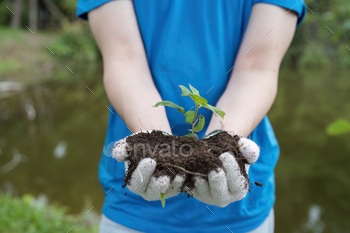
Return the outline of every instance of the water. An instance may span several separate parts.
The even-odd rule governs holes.
[[[28,193],[38,196],[43,194],[52,202],[57,202],[69,207],[70,213],[76,213],[94,206],[94,211],[99,211],[102,205],[104,195],[97,179],[98,166],[106,130],[108,113],[108,101],[104,92],[100,73],[90,73],[90,78],[81,78],[70,81],[55,82],[48,80],[21,88],[17,85],[12,91],[0,91],[0,191],[12,191],[17,196]],[[318,71],[298,72],[286,71],[281,72],[277,99],[269,114],[273,126],[281,147],[281,156],[276,168],[277,198],[275,209],[276,219],[276,232],[296,233],[349,232],[350,224],[347,220],[350,218],[350,174],[349,170],[350,158],[350,134],[336,137],[326,136],[325,131],[327,124],[338,118],[350,119],[350,83],[346,71],[340,72]]]

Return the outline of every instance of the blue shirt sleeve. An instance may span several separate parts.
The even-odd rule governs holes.
[[[298,18],[297,27],[301,24],[304,19],[306,15],[307,9],[305,4],[303,0],[254,0],[254,3],[264,3],[276,5],[287,9],[295,12],[298,14]]]
[[[82,19],[87,20],[88,20],[88,16],[87,13],[92,10],[108,2],[112,1],[114,0],[78,0],[77,7],[76,16]]]

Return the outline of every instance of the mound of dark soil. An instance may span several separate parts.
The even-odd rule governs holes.
[[[247,184],[249,184],[248,176],[245,169],[246,162],[238,148],[239,135],[232,136],[224,131],[216,134],[206,139],[198,139],[191,137],[181,137],[169,135],[165,135],[160,131],[153,131],[150,133],[141,133],[127,137],[126,141],[129,146],[128,152],[130,157],[130,169],[124,179],[126,185],[129,181],[133,172],[136,168],[141,159],[148,157],[156,160],[157,164],[155,172],[156,177],[167,175],[173,180],[177,174],[186,174],[186,179],[182,188],[183,193],[186,186],[190,189],[194,188],[194,184],[193,179],[194,175],[200,175],[207,179],[207,174],[211,171],[223,167],[219,157],[222,153],[227,152],[231,153],[236,159],[239,165],[242,174],[247,180]]]

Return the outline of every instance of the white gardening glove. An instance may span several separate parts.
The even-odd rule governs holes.
[[[172,182],[170,182],[170,176],[161,176],[157,178],[153,177],[156,167],[156,160],[149,158],[143,158],[140,162],[135,170],[134,170],[127,186],[129,190],[141,196],[145,199],[149,201],[154,200],[160,200],[160,193],[165,193],[165,198],[169,198],[178,195],[185,179],[185,175],[176,175]],[[116,142],[114,147],[112,151],[113,158],[117,159],[120,162],[125,161],[125,173],[129,172],[128,149],[129,147],[126,142],[126,137]],[[133,134],[127,137],[130,137],[141,132],[152,132],[153,130],[144,131],[140,131]],[[166,134],[165,132],[162,133]]]
[[[233,202],[243,199],[246,195],[249,189],[249,184],[247,179],[241,174],[239,166],[234,157],[228,151],[219,156],[224,169],[219,168],[218,171],[210,171],[208,175],[208,181],[204,178],[200,176],[194,176],[194,184],[195,188],[193,190],[189,190],[189,193],[193,194],[193,197],[207,204],[214,205],[221,207],[224,207]],[[260,149],[255,142],[247,138],[241,138],[238,142],[242,154],[246,159],[249,164],[245,164],[246,171],[248,175],[250,164],[251,164],[257,161],[260,153]]]

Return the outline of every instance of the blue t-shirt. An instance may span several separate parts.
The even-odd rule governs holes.
[[[199,90],[201,95],[208,99],[210,105],[215,105],[224,91],[230,77],[232,70],[227,73],[233,65],[243,37],[251,12],[254,3],[267,3],[280,6],[298,13],[298,26],[306,15],[306,9],[302,0],[163,0],[134,0],[134,6],[148,61],[154,82],[163,100],[168,100],[172,101],[188,110],[193,106],[187,97],[181,97],[181,91],[178,85],[185,85],[189,83]],[[266,116],[252,133],[250,138],[261,147],[261,154],[258,161],[251,166],[249,173],[250,180],[262,183],[263,187],[255,187],[243,200],[232,203],[224,208],[205,204],[194,198],[188,198],[182,194],[168,200],[164,209],[159,201],[146,201],[142,197],[131,192],[126,188],[122,188],[125,171],[124,163],[120,163],[111,157],[110,149],[114,142],[129,135],[130,132],[123,121],[111,106],[113,113],[109,113],[109,120],[104,150],[99,167],[99,178],[103,189],[106,194],[102,211],[106,216],[114,221],[131,228],[144,232],[186,232],[197,233],[228,232],[227,226],[232,232],[244,232],[252,230],[259,226],[266,218],[275,201],[274,169],[279,156],[279,147],[269,120]],[[189,125],[185,123],[182,114],[171,108],[166,108],[167,115],[174,135],[182,136],[188,133]],[[87,19],[87,12],[111,0],[78,0],[77,16]],[[206,130],[211,117],[211,111],[200,109],[206,120],[204,129],[199,135],[200,139]]]

